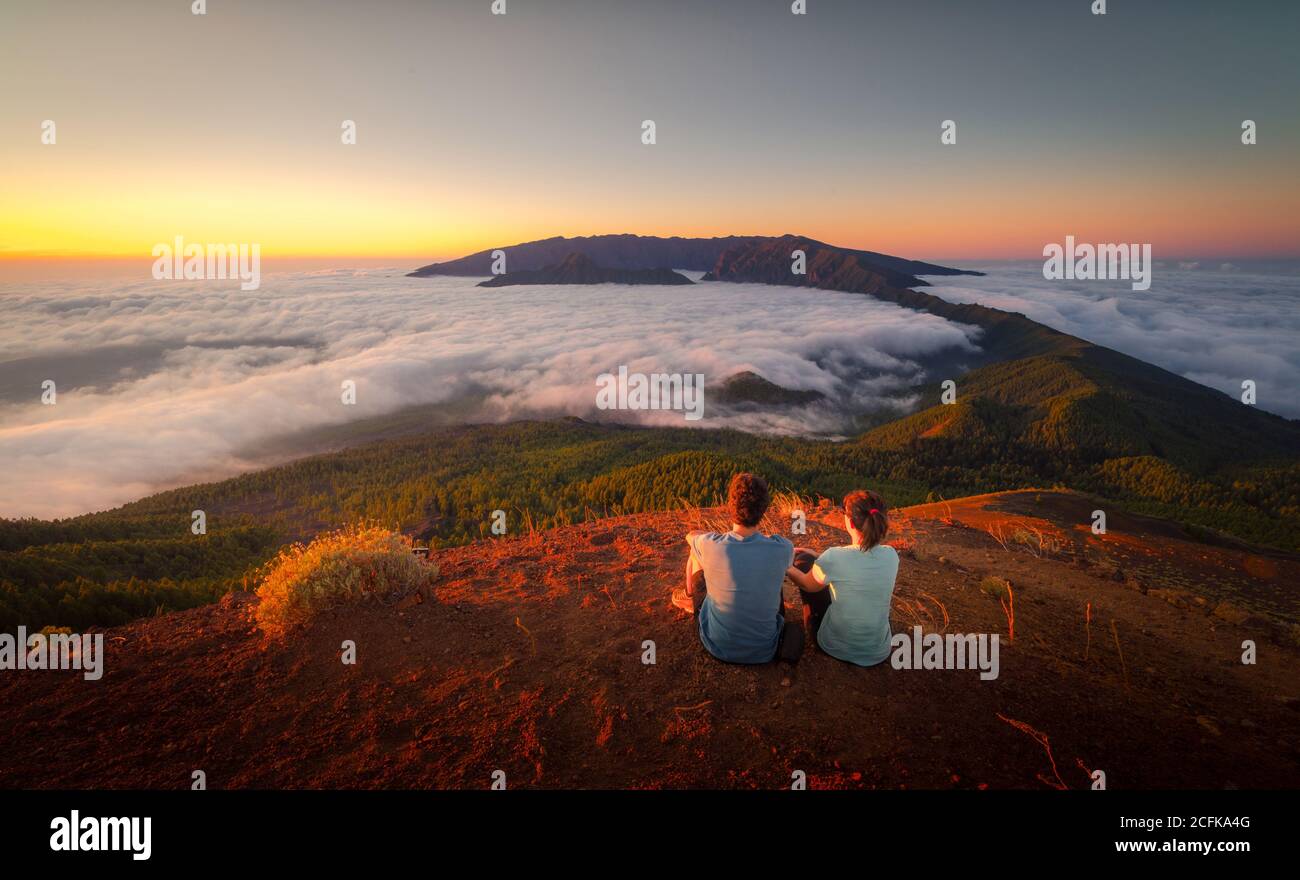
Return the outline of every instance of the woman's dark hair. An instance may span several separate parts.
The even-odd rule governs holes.
[[[733,521],[747,527],[757,526],[761,521],[771,502],[769,487],[763,478],[751,473],[740,473],[733,476],[729,485],[728,496],[728,505]]]
[[[878,493],[867,490],[856,490],[844,498],[844,512],[854,527],[862,534],[862,542],[858,547],[864,551],[868,551],[881,542],[888,532],[887,507],[883,499]]]

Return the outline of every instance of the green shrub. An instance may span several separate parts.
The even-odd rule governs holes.
[[[1010,592],[1010,585],[1009,581],[1003,578],[994,576],[986,576],[980,583],[979,587],[981,592],[986,595],[1001,599],[1006,598]]]

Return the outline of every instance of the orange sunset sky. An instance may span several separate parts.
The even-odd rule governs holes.
[[[1222,5],[1152,3],[1106,16],[1019,3],[950,5],[937,17],[922,3],[820,4],[802,21],[781,4],[679,4],[669,16],[628,4],[514,4],[508,16],[491,16],[485,4],[222,3],[195,17],[185,4],[53,2],[0,12],[0,76],[8,94],[0,110],[0,260],[10,264],[110,259],[147,262],[157,242],[257,242],[266,260],[424,262],[541,237],[619,232],[689,236],[800,233],[839,244],[934,260],[1032,259],[1069,233],[1082,241],[1150,242],[1157,258],[1300,258],[1300,131],[1294,99],[1300,65],[1281,28],[1260,29]],[[1241,120],[1256,120],[1260,142],[1240,144]],[[957,121],[957,144],[939,143],[944,119]],[[640,143],[643,119],[656,120],[657,144]],[[357,122],[357,144],[340,143],[343,119]],[[56,122],[56,144],[41,143],[43,121]],[[1174,8],[1182,9],[1177,30],[1166,26]]]

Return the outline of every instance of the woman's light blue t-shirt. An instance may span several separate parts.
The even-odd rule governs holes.
[[[890,607],[899,565],[898,553],[890,546],[878,545],[865,552],[854,546],[833,547],[823,552],[816,562],[823,574],[833,601],[823,618],[818,634],[818,642],[822,649],[836,658],[862,666],[871,666],[886,660],[891,651]]]

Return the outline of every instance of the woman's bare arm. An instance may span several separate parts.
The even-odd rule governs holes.
[[[793,566],[788,567],[786,574],[800,588],[808,592],[816,592],[826,588],[826,582],[819,578],[822,574],[821,569],[814,565],[812,572],[806,573]]]

